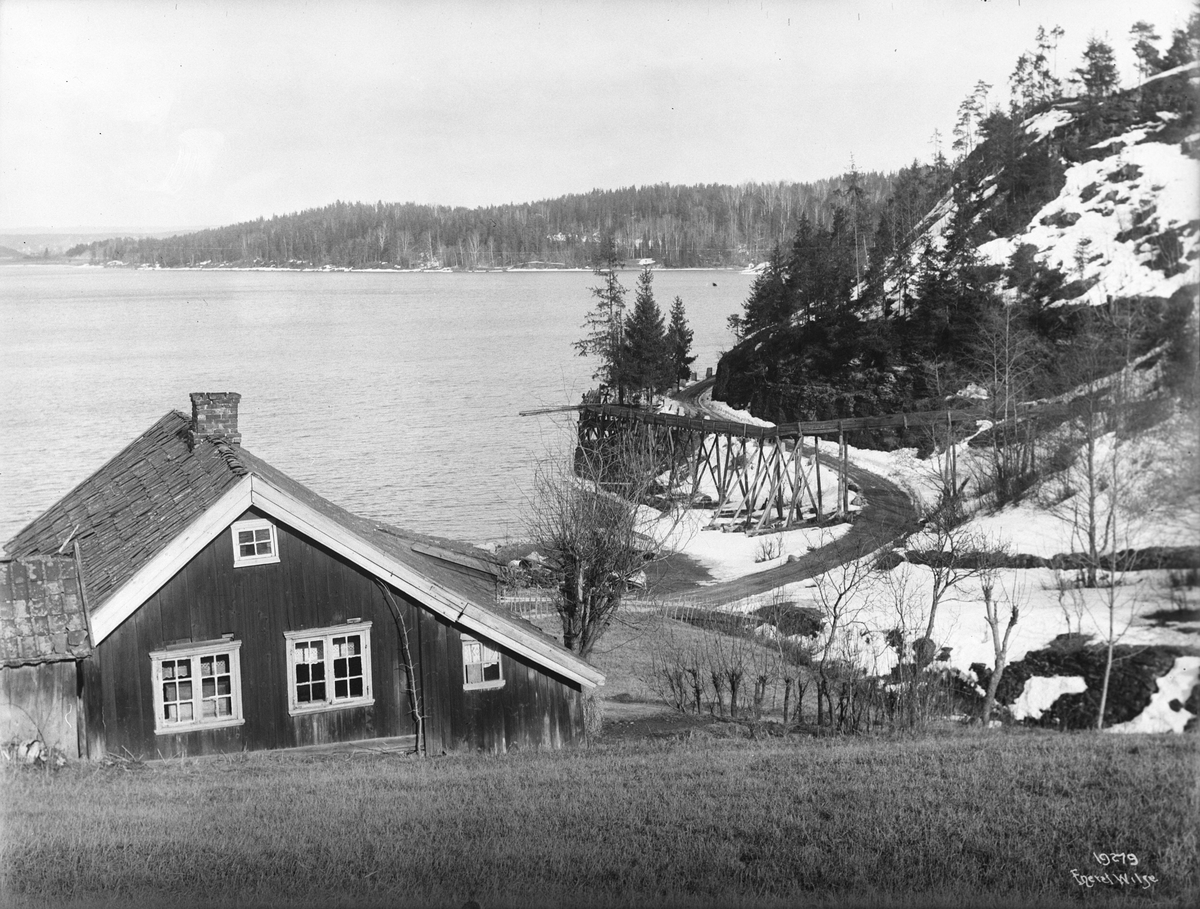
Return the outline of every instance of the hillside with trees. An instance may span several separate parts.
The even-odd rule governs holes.
[[[667,184],[594,191],[534,202],[469,208],[414,204],[336,202],[325,207],[166,238],[116,238],[76,245],[67,254],[95,262],[168,267],[193,266],[489,269],[519,267],[592,267],[603,241],[611,237],[619,260],[653,259],[668,267],[729,267],[758,263],[804,218],[822,225],[829,218],[830,202],[844,192],[843,180],[828,179],[807,183],[783,182],[678,186]],[[856,172],[855,206],[863,220],[872,219],[891,192],[894,175]]]
[[[968,395],[995,401],[1011,393],[1023,400],[1051,397],[1163,347],[1163,380],[1174,387],[1195,382],[1195,315],[1200,226],[1195,216],[1197,43],[1200,38],[1200,12],[1175,31],[1164,50],[1152,26],[1139,21],[1130,34],[1139,63],[1139,85],[1120,87],[1112,47],[1093,37],[1067,86],[1051,75],[1048,60],[1062,29],[1038,30],[1035,49],[1021,55],[1011,76],[1008,104],[989,103],[990,86],[981,81],[959,109],[953,161],[907,167],[892,182],[892,192],[867,223],[851,192],[836,197],[824,223],[801,219],[789,242],[780,244],[731,325],[740,341],[719,363],[713,397],[772,421],[840,418],[935,408]],[[870,231],[866,262],[857,238]]]

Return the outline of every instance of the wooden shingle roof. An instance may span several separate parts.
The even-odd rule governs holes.
[[[88,622],[75,558],[53,555],[35,556],[13,560],[0,560],[0,665],[7,667],[79,659],[90,653]]]
[[[65,544],[78,543],[91,609],[97,607],[238,480],[217,445],[204,440],[191,451],[186,438],[190,420],[173,410],[11,539],[4,547],[9,556],[51,555],[60,552]]]

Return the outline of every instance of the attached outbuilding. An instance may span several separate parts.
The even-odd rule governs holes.
[[[381,739],[430,754],[459,750],[503,751],[514,746],[558,748],[584,739],[584,696],[604,682],[601,672],[496,603],[501,568],[488,553],[459,543],[413,534],[341,509],[244,449],[238,429],[239,394],[193,393],[191,418],[173,410],[6,544],[6,553],[15,560],[46,559],[74,547],[90,640],[77,672],[81,719],[78,755],[95,758],[110,752],[149,758],[293,747]],[[7,636],[10,622],[7,610],[0,618]]]
[[[85,602],[76,557],[53,554],[0,560],[0,744],[9,756],[17,755],[30,760],[55,754],[73,756],[86,746],[86,717],[81,706],[84,683],[83,661],[92,653]]]

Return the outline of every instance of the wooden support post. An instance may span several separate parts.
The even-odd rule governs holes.
[[[719,496],[719,482],[711,460],[714,449],[717,443],[717,437],[713,435],[703,435],[697,448],[696,469],[692,495],[694,496],[698,493],[698,489],[706,469],[718,490]]]
[[[956,496],[958,491],[957,480],[957,455],[953,440],[953,424],[951,414],[947,410],[947,451],[950,461],[950,471],[951,493]]]
[[[812,505],[815,517],[819,519],[821,510],[818,498],[809,479],[802,460],[803,437],[802,434],[797,444],[796,455],[797,488],[795,492],[795,502],[798,519],[802,513],[801,491],[806,492]],[[820,442],[818,437],[814,437],[814,443]]]
[[[839,475],[840,513],[843,517],[848,516],[848,454],[844,431],[839,427],[839,444],[840,452]]]
[[[774,466],[776,491],[775,498],[775,504],[777,519],[782,523],[784,519],[782,483],[786,472],[784,468],[784,441],[776,434],[775,441],[775,455]]]
[[[818,521],[823,517],[824,511],[820,465],[820,451],[819,446],[820,440],[819,436],[814,435],[814,447],[815,451],[814,460],[814,466],[816,478],[817,502],[816,512]]]
[[[757,455],[754,460],[753,475],[750,475],[751,468],[749,464],[743,464],[742,477],[743,502],[746,507],[746,513],[747,523],[751,520],[757,508],[759,496],[766,482],[769,472],[764,454],[765,448],[763,439],[757,441]],[[769,510],[770,493],[768,492],[765,510]],[[743,453],[746,443],[743,438]]]
[[[763,475],[770,478],[770,482],[767,486],[767,495],[762,513],[755,525],[755,531],[762,530],[771,512],[772,503],[780,499],[780,488],[784,474],[780,469],[782,445],[777,437],[775,442],[780,443],[775,446],[772,455],[767,458]],[[762,488],[767,484],[759,483],[757,488]],[[782,521],[782,512],[780,507],[779,516]]]
[[[668,501],[672,499],[675,491],[677,471],[676,442],[677,431],[673,428],[667,427],[666,440],[667,456],[669,460],[668,487],[667,491]]]
[[[801,478],[802,474],[801,459],[802,449],[801,440],[797,440],[792,451],[792,481],[787,513],[784,519],[784,526],[791,526],[795,517],[798,513],[797,509],[798,501],[801,491]]]

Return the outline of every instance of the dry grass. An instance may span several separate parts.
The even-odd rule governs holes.
[[[488,909],[500,906],[1060,905],[1067,902],[1192,905],[1197,893],[1197,738],[965,732],[940,738],[725,740],[621,743],[568,752],[424,760],[377,754],[327,756],[269,753],[158,764],[139,769],[74,765],[56,773],[5,769],[1,849],[3,905],[138,906],[458,906],[471,897]],[[1092,852],[1136,853],[1140,872],[1158,879],[1149,890],[1112,885],[1083,890],[1070,872],[1101,873]]]

